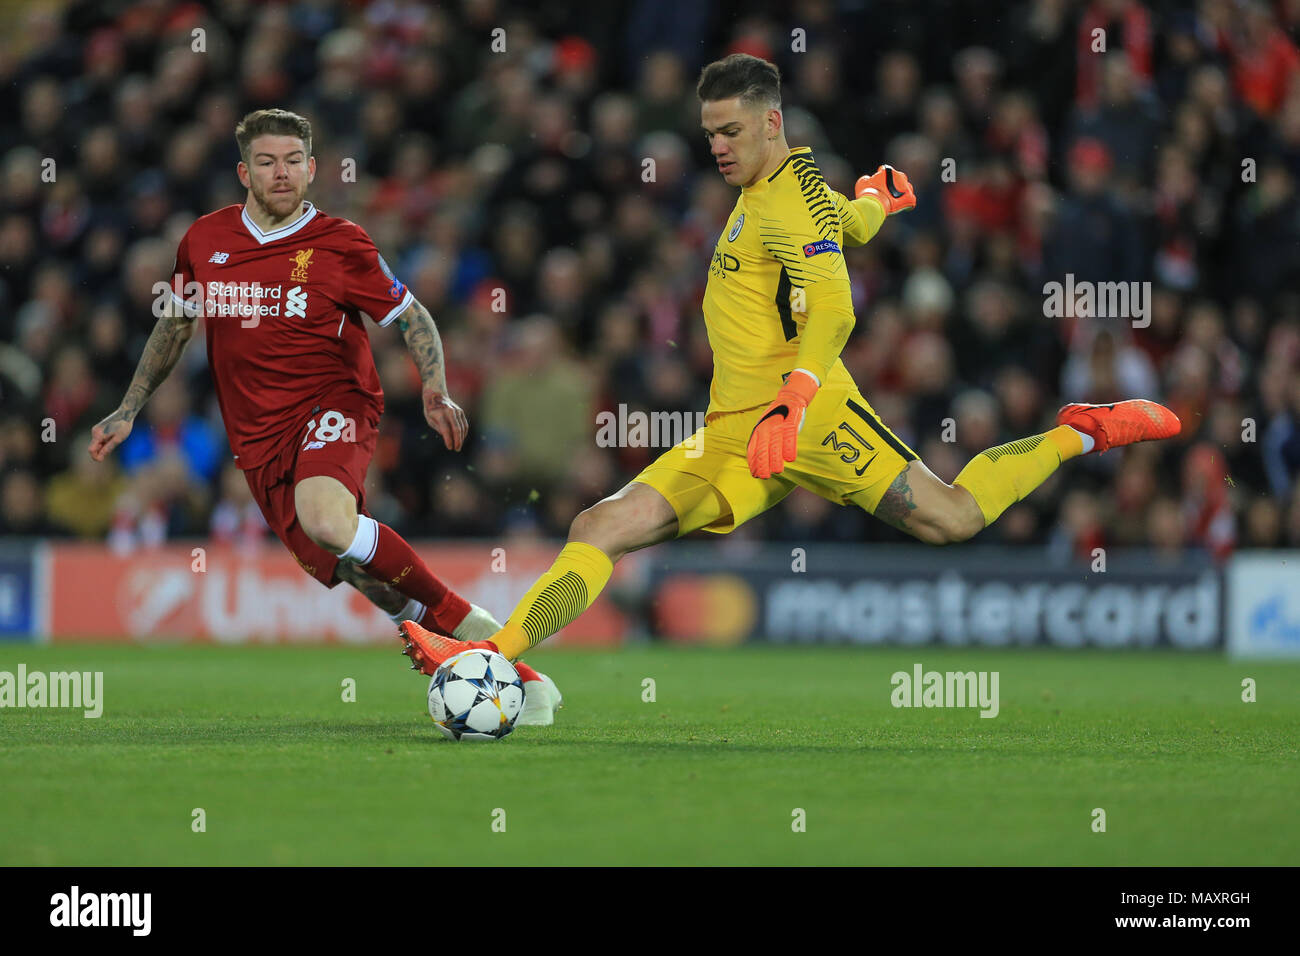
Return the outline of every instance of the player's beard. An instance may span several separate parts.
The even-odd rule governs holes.
[[[305,189],[279,193],[273,193],[260,190],[256,184],[252,182],[251,189],[254,200],[265,214],[273,220],[281,220],[292,216],[294,212],[300,208],[305,195]]]

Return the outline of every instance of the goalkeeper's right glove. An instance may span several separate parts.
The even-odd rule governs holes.
[[[820,386],[816,378],[804,369],[795,369],[786,378],[785,382],[752,431],[747,447],[747,458],[751,474],[756,478],[766,479],[782,472],[786,463],[796,460],[798,434],[803,426],[807,407],[815,396]]]
[[[888,215],[914,208],[917,200],[911,184],[906,174],[888,165],[881,165],[873,175],[860,177],[855,188],[855,198],[861,198],[868,195],[877,200]]]

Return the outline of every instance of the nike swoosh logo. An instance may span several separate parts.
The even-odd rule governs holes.
[[[877,455],[873,455],[871,459],[860,468],[855,469],[856,475],[860,477],[870,465],[876,456]]]

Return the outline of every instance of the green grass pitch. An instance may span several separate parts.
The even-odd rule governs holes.
[[[1300,862],[1300,760],[1300,664],[1230,662],[1221,657],[1164,653],[747,647],[731,650],[637,647],[610,652],[540,651],[529,659],[555,677],[567,699],[554,728],[522,728],[498,744],[455,744],[438,737],[423,707],[427,681],[410,672],[397,651],[384,649],[58,646],[0,645],[0,671],[98,670],[104,673],[104,716],[94,720],[68,710],[0,709],[0,864],[144,865],[393,864],[440,866],[534,864],[841,864],[1294,865]],[[983,720],[974,709],[895,709],[890,702],[890,674],[919,662],[928,670],[999,671],[1001,714]],[[1241,701],[1245,677],[1257,681],[1257,703]],[[1105,809],[1106,832],[1093,832],[1093,808]],[[356,702],[342,701],[345,677],[356,680]],[[656,701],[643,702],[643,679],[654,678]],[[192,831],[194,808],[205,811],[206,832]],[[796,808],[805,811],[805,830],[795,833]]]

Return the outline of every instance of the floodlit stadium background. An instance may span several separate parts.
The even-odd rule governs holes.
[[[930,640],[1300,648],[1294,569],[1275,549],[1300,547],[1300,3],[1023,2],[992,11],[987,3],[717,3],[665,0],[624,3],[196,3],[150,1],[11,4],[0,15],[0,532],[0,631],[57,638],[385,639],[387,619],[341,588],[327,594],[298,570],[265,529],[226,447],[199,335],[112,461],[98,466],[86,455],[89,428],[120,401],[153,321],[154,283],[168,279],[178,239],[196,216],[241,200],[233,126],[247,110],[280,105],[312,120],[319,172],[308,197],[326,212],[356,220],[440,324],[453,396],[468,409],[473,432],[463,454],[450,454],[422,421],[418,376],[395,329],[369,328],[388,404],[367,494],[374,515],[427,546],[431,567],[503,618],[581,509],[621,486],[661,449],[600,446],[596,416],[603,411],[693,414],[706,406],[711,363],[700,308],[708,258],[735,196],[709,164],[693,88],[700,66],[731,51],[758,53],[780,65],[790,144],[810,144],[831,186],[849,194],[858,175],[888,161],[911,175],[920,203],[847,258],[859,321],[843,360],[883,418],[946,481],[979,449],[1045,429],[1061,403],[1151,396],[1172,406],[1185,424],[1181,438],[1072,462],[969,546],[903,553],[900,532],[802,491],[724,540],[659,548],[623,565],[612,592],[564,639],[612,641],[647,633],[683,639]],[[1084,282],[1151,282],[1150,322],[1045,316],[1044,284],[1069,274]],[[1019,632],[1031,579],[1047,587],[1123,587],[1097,620],[1055,633],[1045,614]],[[950,612],[971,618],[953,638]]]

